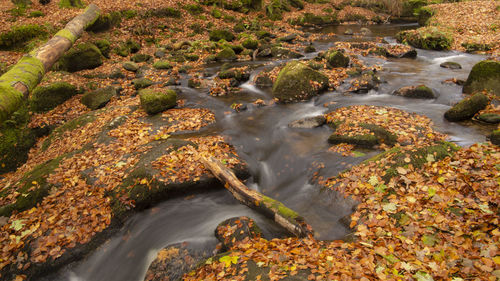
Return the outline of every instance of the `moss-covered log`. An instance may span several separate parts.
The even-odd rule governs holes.
[[[275,222],[290,232],[298,237],[305,237],[313,235],[312,227],[306,223],[304,219],[297,213],[284,205],[280,202],[248,188],[236,177],[232,171],[227,168],[215,158],[207,158],[201,157],[201,161],[207,169],[211,171],[219,180],[226,183],[226,187],[233,195],[237,200],[269,217],[273,218]]]
[[[34,50],[19,60],[17,64],[0,77],[0,122],[4,121],[21,106],[22,102],[41,80],[44,75],[52,66],[72,45],[81,35],[86,27],[92,24],[98,17],[100,13],[100,9],[95,5],[91,3],[84,12],[73,19],[61,30],[47,42],[39,48]]]

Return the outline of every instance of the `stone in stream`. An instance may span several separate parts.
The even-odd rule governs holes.
[[[500,96],[500,62],[491,60],[484,60],[474,65],[471,70],[463,88],[463,93],[467,93],[469,94],[483,90],[487,90],[493,92],[495,95]]]
[[[170,89],[166,90],[161,90],[143,89],[139,91],[140,101],[141,107],[150,115],[154,115],[158,113],[174,107],[176,106],[177,95],[175,91]]]
[[[498,146],[500,146],[500,130],[495,130],[495,132],[494,130],[490,136],[489,135],[489,140],[494,144]]]
[[[322,126],[326,123],[326,118],[322,115],[318,115],[320,116],[308,117],[293,121],[287,125],[291,128],[295,128],[310,129]]]
[[[278,41],[287,42],[291,42],[297,38],[297,34],[293,33],[288,35],[287,35],[283,37],[278,38]]]
[[[282,58],[299,58],[303,57],[303,55],[287,48],[279,47],[272,47],[271,50],[271,54],[273,57]]]
[[[351,88],[352,88],[351,92],[361,94],[365,94],[369,92],[370,90],[374,89],[378,89],[378,84],[381,82],[380,77],[375,74],[375,71],[366,71],[362,73],[361,77],[358,79],[354,79],[351,83]]]
[[[344,35],[353,35],[354,33],[352,29],[350,28],[349,28],[344,31]]]
[[[261,237],[262,233],[261,229],[257,226],[253,219],[249,218],[245,216],[235,217],[226,220],[220,223],[217,227],[215,231],[215,235],[218,240],[222,243],[223,249],[230,250],[237,242],[241,242],[246,239],[250,239],[257,238]]]
[[[345,55],[342,51],[338,50],[329,50],[325,55],[325,57],[327,61],[329,66],[333,68],[342,67],[346,67],[348,66],[350,61],[349,57]]]
[[[464,99],[445,112],[444,117],[449,121],[455,122],[456,121],[461,121],[466,120],[471,118],[478,112],[483,109],[487,106],[489,101],[487,97],[480,93],[478,93]]]
[[[485,113],[478,116],[477,119],[484,122],[489,123],[495,124],[500,123],[500,114],[494,113]]]
[[[90,109],[95,110],[103,107],[109,102],[111,98],[117,94],[117,89],[111,86],[110,86],[105,88],[99,89],[95,91],[84,94],[81,99],[81,103],[88,107]]]
[[[455,62],[449,61],[445,62],[444,62],[440,64],[440,67],[444,68],[453,69],[460,69],[462,68],[460,64]]]
[[[436,98],[436,96],[431,88],[428,87],[424,85],[419,85],[417,86],[409,86],[403,87],[397,90],[392,93],[393,95],[405,97],[410,98],[427,99],[431,99]]]
[[[327,76],[319,72],[314,70],[303,63],[298,61],[293,61],[288,63],[280,72],[273,86],[272,90],[273,96],[281,102],[292,102],[304,100],[307,100],[327,89],[329,82]]]
[[[364,27],[360,29],[360,33],[365,36],[373,34],[371,33],[373,32],[369,29],[365,27]]]

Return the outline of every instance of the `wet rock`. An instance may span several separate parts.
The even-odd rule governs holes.
[[[478,63],[474,65],[467,79],[463,88],[463,93],[472,93],[484,90],[492,91],[495,95],[500,96],[500,62],[491,60],[486,60]]]
[[[175,280],[181,280],[184,274],[187,273],[196,268],[198,264],[212,255],[212,251],[205,249],[200,249],[197,247],[190,247],[189,242],[185,242],[168,246],[160,250],[146,272],[144,281]]]
[[[232,61],[237,59],[236,54],[231,48],[227,47],[226,47],[220,51],[221,52],[217,53],[216,58],[217,61]]]
[[[409,98],[427,99],[431,99],[436,98],[436,97],[432,89],[424,85],[419,85],[417,86],[409,86],[403,87],[393,92],[393,95],[406,97]]]
[[[360,33],[365,36],[373,34],[371,33],[373,32],[369,29],[365,27],[364,27],[360,29]]]
[[[303,63],[298,61],[292,61],[287,64],[280,72],[273,86],[272,92],[275,97],[282,102],[292,102],[302,100],[307,100],[328,88],[328,77],[321,73],[312,69]]]
[[[349,28],[344,31],[344,35],[353,35],[354,33],[352,29]]]
[[[312,53],[316,51],[316,49],[313,45],[309,45],[305,47],[304,52],[307,53]]]
[[[387,57],[400,58],[411,58],[413,59],[417,57],[417,53],[416,49],[412,48],[413,47],[408,48],[409,46],[401,44],[396,44],[394,45],[390,45],[385,48],[386,50],[386,55]],[[406,51],[401,51],[401,50],[405,50]]]
[[[293,33],[294,34],[290,34],[283,37],[278,38],[278,41],[287,42],[291,42],[297,38],[298,36],[297,34]]]
[[[258,54],[257,52],[257,57],[268,57],[272,56],[272,52],[271,48],[262,48],[264,49],[259,49]]]
[[[239,69],[226,69],[228,70],[224,70],[218,73],[218,77],[222,79],[234,79],[238,82],[241,83],[247,81],[250,77],[250,73],[247,71],[246,71]]]
[[[262,89],[271,87],[273,86],[273,82],[269,76],[265,74],[259,74],[255,79],[255,86],[259,87],[257,88],[262,88]]]
[[[38,112],[42,112],[50,110],[77,94],[77,87],[65,82],[57,82],[47,86],[41,87],[36,87],[33,91],[31,95],[30,102],[30,107],[33,111]]]
[[[449,121],[461,121],[466,120],[471,118],[478,112],[486,107],[489,101],[487,97],[483,94],[477,93],[461,101],[444,113],[444,117]]]
[[[158,113],[174,107],[176,106],[177,95],[175,91],[170,89],[166,90],[161,90],[143,89],[139,91],[140,101],[141,107],[150,115],[154,115]]]
[[[141,89],[146,88],[152,85],[153,83],[154,82],[149,79],[145,78],[139,78],[132,80],[132,84],[133,84],[136,90],[137,90]]]
[[[494,130],[490,136],[489,135],[489,140],[494,144],[498,146],[500,146],[500,130],[495,130],[495,132]]]
[[[234,217],[226,220],[220,223],[217,227],[215,231],[215,235],[218,240],[223,244],[224,249],[228,250],[232,248],[237,242],[241,242],[247,239],[259,238],[262,234],[261,230],[252,219],[245,216],[240,217]]]
[[[124,69],[132,72],[136,72],[139,68],[139,66],[135,63],[130,61],[128,62],[123,63],[123,65],[122,65]]]
[[[492,113],[485,113],[478,116],[477,119],[484,122],[489,123],[495,124],[500,123],[500,114]]]
[[[111,98],[117,94],[117,92],[115,88],[111,86],[105,88],[99,89],[95,91],[84,94],[81,99],[81,103],[88,107],[89,109],[94,110],[104,107],[111,99]]]
[[[329,66],[333,68],[340,67],[347,67],[349,64],[350,59],[342,52],[339,50],[329,50],[325,55],[325,57],[327,61]]]
[[[359,79],[354,79],[351,83],[352,92],[360,94],[365,94],[369,92],[369,91],[373,89],[377,89],[380,82],[380,78],[376,75],[374,71],[367,71],[363,73]]]
[[[444,62],[440,64],[440,67],[452,69],[460,69],[462,68],[460,64],[455,62],[447,61],[449,62]]]
[[[304,56],[301,54],[286,48],[280,47],[272,47],[271,50],[271,54],[273,57],[282,58],[300,58]]]
[[[322,126],[326,123],[326,118],[322,115],[318,115],[320,116],[309,117],[293,121],[288,126],[291,128],[297,128],[310,129]]]
[[[131,57],[131,59],[132,61],[137,63],[149,61],[151,58],[152,60],[152,56],[147,54],[136,54]]]
[[[93,69],[102,65],[102,56],[101,52],[94,44],[88,43],[82,43],[73,48],[60,58],[58,62],[54,65],[54,69],[66,71],[70,72],[74,72],[87,69]]]

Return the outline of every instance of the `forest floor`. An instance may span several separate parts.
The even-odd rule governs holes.
[[[244,174],[245,166],[230,142],[205,130],[216,122],[214,113],[207,109],[187,106],[188,100],[178,100],[176,107],[151,118],[141,107],[137,87],[130,81],[139,76],[136,72],[122,70],[122,65],[132,59],[133,54],[118,55],[128,39],[139,43],[140,53],[150,55],[149,61],[136,63],[143,77],[153,82],[149,89],[161,90],[168,83],[177,83],[181,74],[189,74],[196,81],[201,78],[207,61],[212,61],[215,54],[227,48],[237,49],[248,39],[276,43],[290,51],[302,53],[309,43],[326,35],[304,32],[303,26],[289,23],[302,18],[305,13],[320,16],[324,22],[335,15],[336,22],[373,24],[388,18],[391,14],[332,1],[324,4],[304,3],[304,9],[291,8],[282,12],[282,20],[270,21],[262,10],[246,13],[218,8],[214,5],[199,5],[197,1],[147,1],[95,0],[96,4],[106,13],[121,11],[121,22],[102,32],[87,32],[75,43],[105,41],[110,42],[108,58],[97,68],[72,73],[57,71],[48,72],[39,86],[65,81],[77,87],[79,93],[49,111],[30,114],[29,128],[52,128],[52,133],[39,139],[29,152],[27,161],[15,170],[2,175],[0,179],[0,207],[13,206],[13,210],[0,219],[0,277],[18,281],[44,274],[82,257],[108,237],[109,233],[134,210],[141,210],[177,192],[188,193],[202,185],[217,182],[198,160],[203,156],[214,156],[229,167]],[[327,114],[325,119],[366,118],[399,137],[398,142],[412,144],[378,147],[387,150],[381,157],[363,163],[337,176],[316,179],[318,184],[359,200],[359,205],[351,217],[352,242],[292,238],[267,240],[261,238],[237,243],[230,252],[209,261],[184,276],[184,280],[275,280],[300,275],[303,280],[399,280],[403,279],[428,280],[496,280],[500,278],[499,221],[500,148],[490,143],[477,144],[467,148],[446,147],[446,152],[427,150],[417,157],[420,165],[413,165],[416,153],[429,146],[441,144],[446,137],[432,129],[432,123],[426,116],[410,115],[398,110],[360,106]],[[434,5],[436,12],[430,22],[453,33],[453,49],[463,51],[462,42],[477,41],[491,45],[486,53],[498,56],[500,47],[498,7],[497,1],[472,1]],[[46,34],[32,41],[35,46],[60,29],[82,9],[60,8],[55,0],[44,6],[36,2],[26,8],[17,7],[7,0],[0,0],[0,33],[7,33],[14,26],[29,24],[44,26]],[[92,110],[80,103],[83,93],[110,86],[121,89],[102,109]],[[25,45],[13,50],[0,50],[0,73],[23,56],[30,46]],[[350,68],[341,67],[323,71],[328,75],[330,88],[335,88],[345,79]],[[214,95],[224,95],[231,91],[230,79],[216,79],[209,92]],[[237,35],[233,40],[210,40],[208,31],[213,29],[229,30]],[[242,48],[237,55],[239,61],[252,61],[254,48]],[[169,7],[178,12],[178,16],[152,16],[147,13]],[[149,68],[152,60],[169,62],[169,69]],[[278,39],[296,33],[298,44]],[[255,100],[256,104],[272,105],[275,101]],[[269,74],[274,81],[280,68]],[[356,133],[364,132],[362,127],[354,127]],[[387,176],[387,168],[393,168],[393,175]],[[110,78],[118,70],[122,76]],[[352,50],[353,54],[362,54],[362,50]],[[153,167],[157,173],[144,172]],[[357,67],[366,70],[360,62]]]

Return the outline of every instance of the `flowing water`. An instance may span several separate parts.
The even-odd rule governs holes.
[[[207,107],[215,112],[217,123],[203,132],[223,134],[236,148],[240,156],[248,163],[252,177],[248,183],[250,187],[279,200],[302,215],[318,234],[319,239],[329,240],[343,238],[349,232],[338,220],[350,214],[356,203],[333,192],[325,192],[310,182],[317,163],[325,163],[320,175],[333,176],[351,165],[357,164],[375,152],[368,153],[366,157],[352,158],[326,152],[329,146],[326,140],[331,132],[326,126],[313,129],[292,129],[287,126],[291,121],[324,113],[343,106],[362,104],[390,106],[428,116],[433,120],[437,130],[449,135],[451,140],[460,145],[466,145],[485,140],[484,135],[479,133],[480,128],[466,126],[445,121],[442,115],[451,105],[462,98],[460,86],[441,82],[450,78],[466,79],[471,67],[484,57],[456,52],[441,52],[418,50],[418,57],[414,59],[389,59],[361,58],[368,64],[382,64],[383,70],[378,73],[383,81],[378,90],[362,95],[343,93],[342,86],[338,91],[328,92],[308,102],[301,103],[258,107],[248,103],[248,109],[239,113],[226,114],[233,102],[251,102],[258,98],[271,100],[271,92],[258,90],[249,82],[243,85],[244,93],[229,97],[211,97],[205,92],[183,87],[181,97],[187,99],[186,105],[193,107]],[[287,235],[271,221],[238,202],[225,189],[183,198],[171,199],[130,218],[119,233],[81,262],[68,266],[49,280],[108,280],[143,280],[146,270],[158,250],[168,245],[181,242],[188,242],[190,246],[211,251],[217,243],[213,234],[217,224],[227,218],[244,215],[254,218],[263,231],[266,238],[281,237]],[[402,86],[425,84],[439,93],[435,100],[415,100],[389,95]],[[400,30],[415,27],[415,25],[382,25],[369,27],[373,32],[372,36],[384,36],[389,42],[393,42],[392,36]],[[336,40],[322,40],[314,43],[318,51],[326,50],[339,40],[350,41],[353,37],[340,35]],[[455,70],[441,68],[438,64],[449,60],[460,63],[463,69]],[[347,26],[329,27],[322,31],[342,34]],[[215,74],[220,65],[206,68],[207,73]],[[374,37],[367,36],[353,40],[373,40]],[[357,33],[361,26],[350,26]],[[264,68],[259,66],[254,72],[253,76]],[[328,109],[322,104],[334,102]],[[307,54],[309,58],[317,54]],[[251,62],[257,65],[262,62]]]

